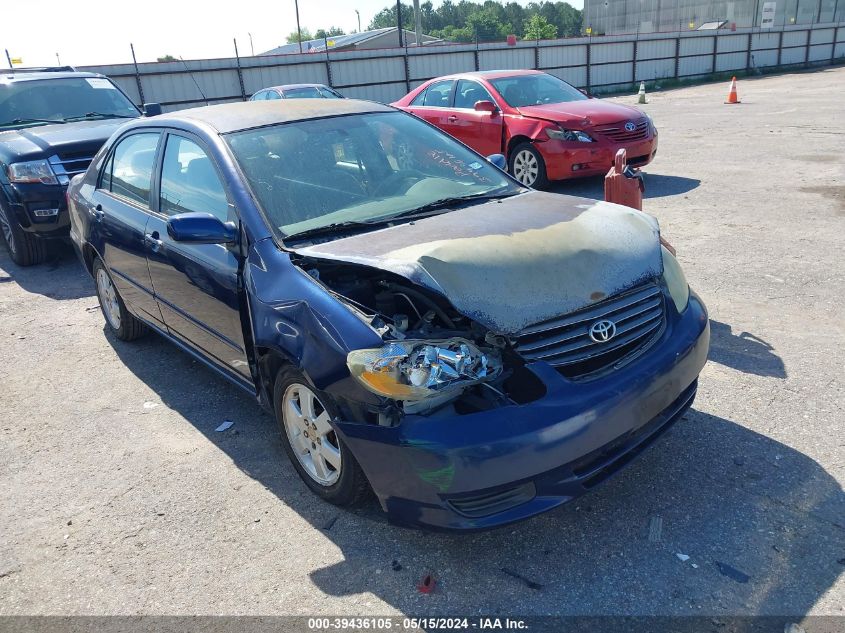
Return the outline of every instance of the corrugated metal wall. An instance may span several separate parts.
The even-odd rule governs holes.
[[[762,67],[831,63],[845,59],[845,23],[778,27],[770,30],[701,31],[623,35],[519,43],[511,47],[501,43],[474,45],[465,44],[424,47],[419,49],[391,49],[200,60],[138,64],[124,64],[83,68],[110,76],[135,102],[159,102],[167,110],[245,99],[260,88],[280,84],[313,82],[331,85],[350,97],[391,103],[427,79],[451,73],[493,69],[543,69],[579,87],[596,92],[627,86],[637,82],[690,77]]]

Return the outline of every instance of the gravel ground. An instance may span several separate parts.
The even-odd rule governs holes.
[[[0,455],[0,614],[526,614],[706,614],[845,615],[845,498],[843,494],[845,363],[843,228],[845,221],[845,118],[845,68],[740,81],[741,106],[723,105],[728,85],[714,84],[654,93],[645,107],[660,130],[660,155],[647,169],[645,209],[659,217],[666,237],[676,246],[690,281],[712,311],[713,345],[694,409],[635,464],[577,503],[515,526],[475,535],[431,534],[388,526],[375,503],[354,512],[339,510],[310,495],[287,461],[273,420],[241,392],[154,335],[130,345],[107,336],[91,282],[68,248],[58,249],[51,264],[19,269],[0,251],[0,396],[2,403]],[[559,193],[601,197],[601,178],[556,186]],[[415,585],[430,571],[438,581],[434,594],[420,595]],[[502,571],[505,567],[543,586],[536,590]],[[213,431],[227,418],[236,424],[226,433]]]

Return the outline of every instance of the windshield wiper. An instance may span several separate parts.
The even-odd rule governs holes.
[[[336,233],[345,229],[353,228],[371,228],[388,224],[397,219],[409,219],[434,215],[446,208],[472,202],[493,200],[505,198],[521,193],[512,191],[507,193],[493,194],[487,193],[445,198],[408,210],[395,214],[364,221],[345,221],[326,225],[283,236],[283,240],[298,239]]]
[[[94,118],[137,118],[136,116],[117,113],[104,113],[91,111],[85,114],[66,118],[62,121],[66,122]]]
[[[346,221],[330,224],[309,229],[295,233],[282,236],[283,240],[300,239],[322,235],[331,234],[350,228],[364,228],[362,227],[372,228],[373,226],[383,224],[383,221],[379,220],[377,221]]]
[[[17,125],[31,123],[58,123],[60,124],[66,121],[62,119],[30,118],[17,118],[10,121],[0,123],[0,127],[11,125]]]
[[[388,222],[397,219],[406,219],[424,216],[433,215],[438,211],[442,211],[452,207],[473,202],[494,200],[501,199],[517,195],[521,191],[510,191],[506,193],[494,194],[487,193],[443,198],[387,217],[379,218],[379,222]]]

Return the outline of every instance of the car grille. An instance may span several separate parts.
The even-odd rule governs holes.
[[[643,349],[656,338],[665,323],[665,308],[662,290],[656,283],[650,282],[636,288],[572,313],[531,326],[521,331],[516,337],[515,350],[526,361],[546,361],[567,378],[580,378],[600,371]],[[616,329],[615,335],[606,342],[596,342],[589,335],[590,326],[604,319],[614,322]]]
[[[72,178],[77,174],[85,172],[93,159],[93,153],[87,152],[74,154],[72,153],[60,156],[56,155],[51,156],[48,160],[60,184],[67,185]]]
[[[595,132],[610,139],[615,142],[626,142],[639,140],[647,138],[649,125],[647,119],[642,119],[635,122],[635,129],[632,131],[628,131],[624,128],[627,121],[622,121],[607,127],[595,128]]]

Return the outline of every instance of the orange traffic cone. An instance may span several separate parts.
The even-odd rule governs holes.
[[[738,97],[737,92],[736,77],[732,77],[729,93],[726,104],[737,104],[741,103]]]

